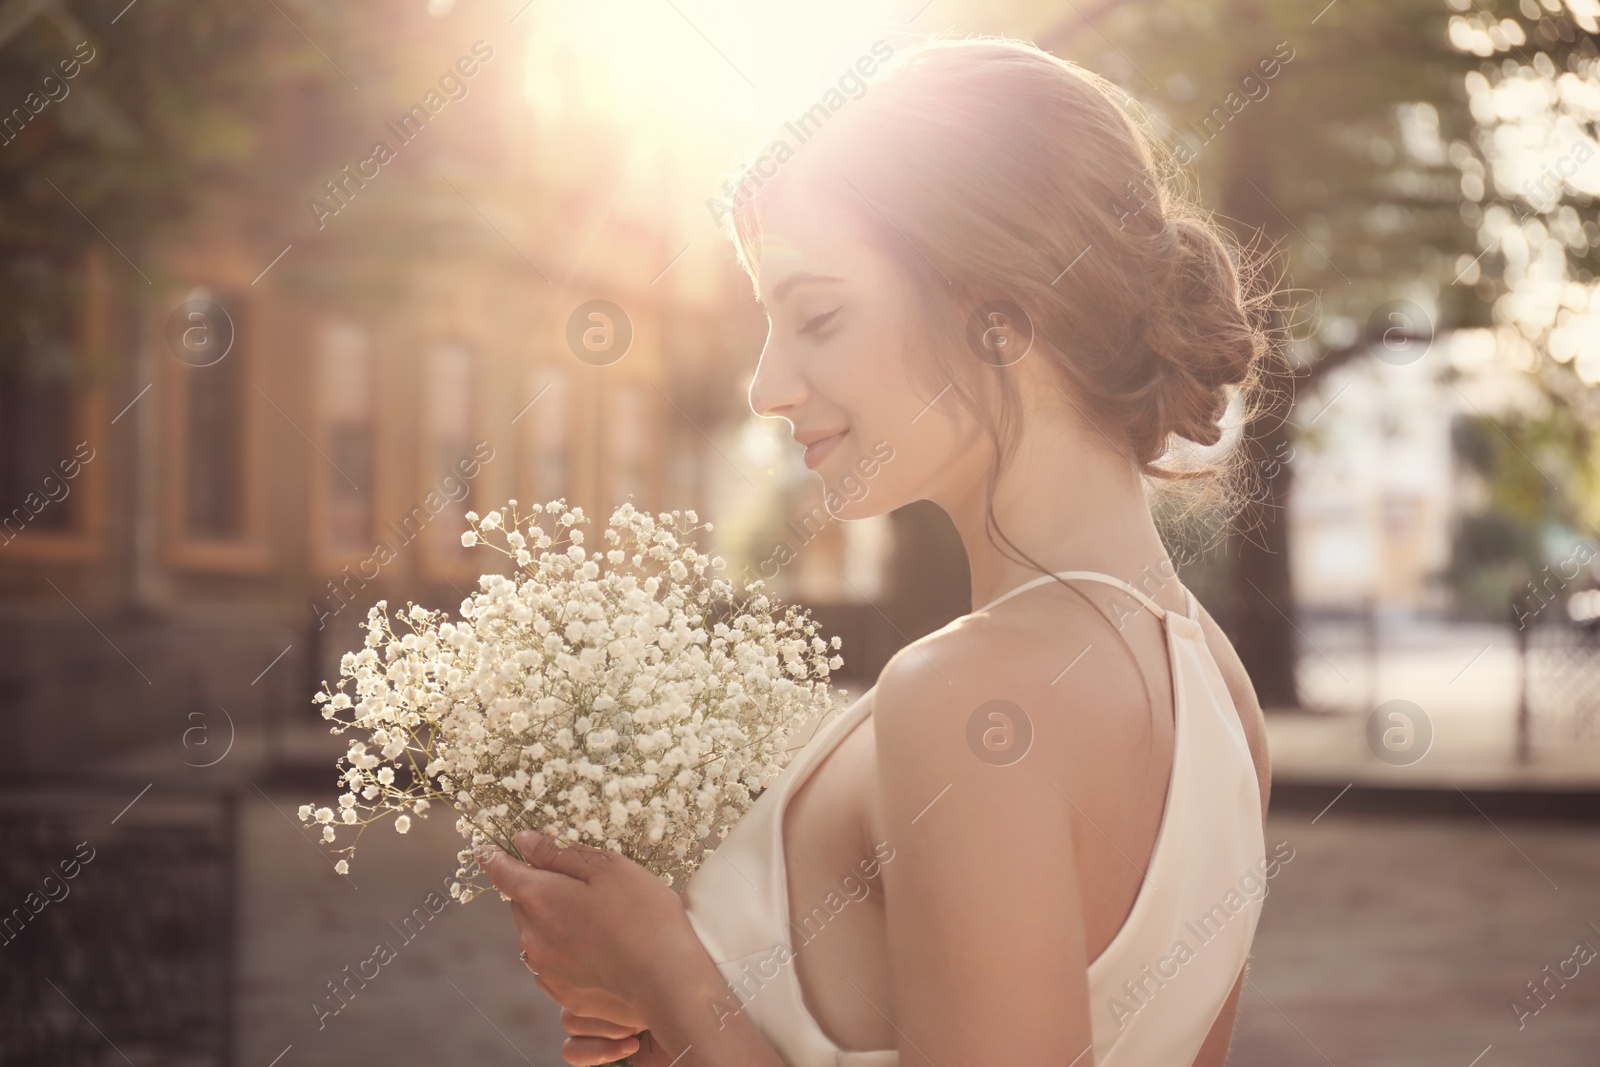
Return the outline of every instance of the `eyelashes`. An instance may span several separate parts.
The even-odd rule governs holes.
[[[836,308],[830,311],[814,316],[806,321],[797,332],[801,334],[812,334],[816,332],[834,317],[840,309]]]

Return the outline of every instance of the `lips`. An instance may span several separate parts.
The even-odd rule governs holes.
[[[806,445],[803,459],[806,466],[814,471],[839,445],[849,431],[841,431],[829,436],[815,439]]]

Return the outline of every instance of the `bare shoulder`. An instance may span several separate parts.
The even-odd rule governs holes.
[[[1145,700],[1137,663],[1122,653],[1106,619],[1092,606],[1077,599],[1040,597],[1003,615],[967,616],[904,647],[883,668],[873,694],[873,721],[880,761],[915,763],[948,778],[982,768],[985,758],[999,765],[1010,726],[1025,731],[1038,756],[1068,758],[1071,751],[1095,751],[1096,731],[1143,712]]]
[[[1019,605],[1005,616],[983,615],[962,618],[903,647],[882,669],[875,692],[874,716],[914,716],[926,724],[929,714],[963,714],[985,700],[1008,699],[1027,707],[1113,693],[1140,692],[1137,665],[1125,656],[1104,654],[1116,645],[1105,618],[1089,604],[1071,599],[1048,600],[1041,596],[1029,605]],[[1131,702],[1119,696],[1119,705]]]
[[[904,647],[885,665],[873,693],[874,732],[881,759],[970,762],[972,719],[988,721],[985,706],[1003,717],[1009,704],[1028,717],[1047,751],[1052,745],[1080,752],[1099,751],[1099,733],[1146,711],[1145,686],[1135,661],[1124,653],[1104,616],[1087,603],[1070,598],[1039,597],[1004,614],[967,616]],[[1231,642],[1202,605],[1200,619],[1207,642],[1240,717],[1260,785],[1263,816],[1270,798],[1271,766],[1264,715],[1251,680]]]
[[[1264,715],[1252,682],[1234,647],[1211,615],[1201,605],[1200,619],[1208,646],[1227,686],[1239,715],[1251,752],[1261,790],[1261,806],[1264,820],[1266,815],[1270,796],[1271,778],[1270,756]]]
[[[878,827],[894,858],[882,866],[886,935],[896,1009],[895,1028],[921,1048],[941,1048],[941,1061],[969,1063],[1024,1062],[1043,1048],[1083,1048],[1090,1040],[1088,962],[1073,811],[1059,786],[1070,782],[1071,770],[1058,761],[1076,747],[1062,724],[1073,716],[1047,713],[1042,705],[1088,623],[1056,604],[1047,638],[1037,632],[1037,620],[1019,604],[1004,617],[968,617],[906,647],[881,671],[873,702]],[[1051,712],[1074,711],[1073,691],[1093,675],[1074,670],[1056,687]],[[1027,749],[1019,752],[1017,726],[1031,716]],[[1112,656],[1104,656],[1096,671],[1118,670]]]

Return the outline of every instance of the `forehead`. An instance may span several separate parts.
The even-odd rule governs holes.
[[[856,220],[829,200],[813,196],[775,196],[764,208],[754,265],[757,298],[765,303],[784,279],[801,274],[818,274],[850,279],[871,272],[873,254]]]

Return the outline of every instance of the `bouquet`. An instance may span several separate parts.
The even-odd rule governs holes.
[[[320,825],[327,844],[352,827],[356,838],[336,852],[352,854],[365,827],[389,816],[400,834],[437,804],[450,809],[468,846],[460,851],[452,896],[464,904],[490,887],[476,882],[475,848],[487,842],[519,856],[512,838],[523,829],[535,829],[564,843],[614,849],[673,883],[688,877],[786,763],[786,744],[796,727],[842,706],[827,677],[843,664],[802,608],[779,605],[756,580],[741,590],[716,574],[726,563],[695,551],[690,537],[701,528],[694,511],[650,515],[625,502],[611,516],[599,547],[586,548],[583,510],[560,501],[532,506],[525,522],[511,500],[506,511],[468,512],[463,545],[492,547],[509,558],[512,574],[482,574],[478,591],[461,602],[459,620],[413,604],[391,616],[382,600],[366,616],[364,648],[342,656],[339,682],[314,696],[335,734],[355,733],[340,763],[343,791],[336,808],[300,806],[300,819]]]

